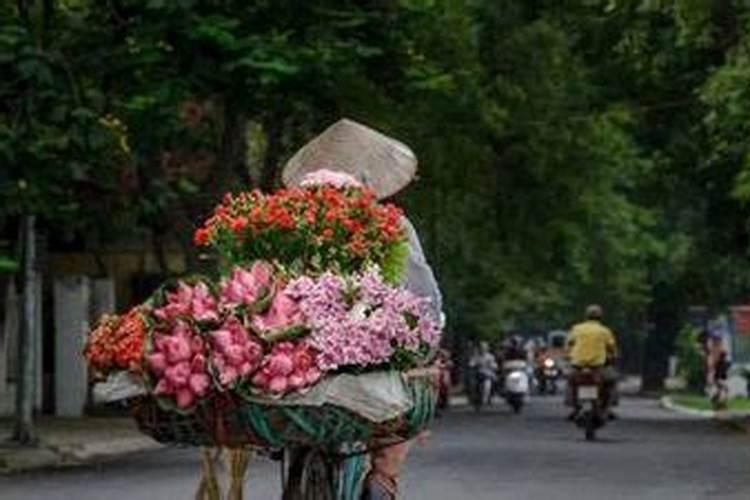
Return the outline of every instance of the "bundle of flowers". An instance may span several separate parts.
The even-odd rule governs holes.
[[[340,182],[287,189],[268,195],[256,191],[227,196],[195,235],[197,245],[215,250],[222,263],[217,279],[185,279],[154,294],[150,300],[122,317],[107,317],[91,335],[85,354],[92,367],[104,374],[127,370],[141,379],[146,392],[166,410],[190,411],[217,398],[230,398],[235,401],[285,397],[291,393],[303,393],[324,378],[336,374],[388,370],[404,371],[427,365],[438,344],[441,329],[428,299],[416,296],[399,285],[408,248],[398,207],[378,203],[372,191],[350,183],[343,176]]]
[[[401,288],[389,285],[375,267],[349,277],[328,273],[316,278],[305,276],[292,281],[284,291],[296,300],[309,334],[304,340],[318,352],[318,365],[322,371],[327,372],[349,369],[359,370],[381,368],[407,370],[424,364],[439,342],[440,326],[431,314],[429,301]]]
[[[404,370],[424,365],[439,342],[439,325],[431,315],[429,301],[388,283],[376,267],[348,276],[327,272],[317,276],[303,276],[287,281],[283,273],[274,271],[269,263],[259,260],[248,270],[238,268],[217,287],[204,282],[179,281],[174,290],[156,294],[154,299],[121,317],[105,317],[89,339],[85,357],[101,374],[125,369],[142,375],[147,390],[163,402],[181,409],[188,409],[214,394],[224,392],[263,394],[276,397],[314,385],[323,376],[343,371],[356,372],[386,368]]]
[[[143,353],[147,327],[143,314],[143,308],[135,308],[123,316],[113,315],[104,315],[91,333],[84,352],[85,357],[94,374],[98,377],[105,377],[114,371],[126,371],[137,374],[142,372]]]
[[[228,194],[203,226],[195,232],[196,245],[213,248],[230,266],[245,265],[257,260],[269,260],[294,271],[316,273],[332,270],[345,274],[355,272],[369,265],[376,264],[390,282],[395,282],[400,277],[407,250],[401,221],[402,211],[393,204],[380,204],[371,190],[353,185],[336,185],[325,184],[281,190],[269,195],[256,191],[234,195]]]

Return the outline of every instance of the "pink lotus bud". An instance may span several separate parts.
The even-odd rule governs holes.
[[[270,383],[270,379],[267,373],[263,369],[262,371],[257,372],[252,379],[252,383],[257,387],[261,388],[265,388]]]
[[[285,393],[288,387],[287,379],[285,377],[277,376],[272,378],[268,386],[270,391],[276,393]]]
[[[155,336],[154,340],[154,344],[155,350],[160,351],[165,351],[166,349],[166,344],[168,340],[169,336],[159,334]]]
[[[293,354],[295,348],[295,344],[289,341],[285,341],[277,343],[273,346],[272,354],[276,354],[281,353],[289,355]]]
[[[187,387],[178,390],[176,394],[176,402],[178,407],[183,409],[192,406],[195,400],[195,396],[191,390]]]
[[[170,394],[174,391],[170,384],[165,378],[160,378],[158,382],[154,389],[154,394],[159,395],[166,394]]]
[[[186,362],[183,362],[167,368],[165,372],[165,377],[174,388],[181,388],[187,385],[188,379],[190,375],[190,365]]]
[[[188,385],[190,389],[194,394],[198,396],[202,396],[206,394],[210,385],[210,381],[209,376],[205,374],[194,374],[190,376]]]
[[[314,360],[312,354],[308,350],[304,349],[297,349],[294,355],[294,363],[297,370],[306,371],[314,365]]]
[[[294,368],[292,360],[287,354],[281,353],[276,354],[272,354],[270,359],[269,366],[270,371],[276,376],[281,376],[285,377],[291,374]]]
[[[226,283],[222,289],[221,296],[222,301],[226,304],[233,306],[240,305],[243,301],[243,289],[240,283],[236,281],[231,281]]]
[[[241,346],[234,344],[226,348],[225,353],[228,361],[233,365],[238,366],[242,364],[244,360],[244,350]]]
[[[238,378],[238,373],[236,369],[232,366],[224,366],[224,369],[220,371],[219,376],[219,381],[221,385],[226,386],[234,382]]]
[[[254,283],[259,286],[265,286],[269,285],[271,280],[273,271],[273,267],[268,262],[262,261],[256,261],[251,268],[250,274],[253,279]]]
[[[217,370],[223,370],[227,363],[226,364],[226,359],[222,354],[218,352],[214,352],[212,355],[211,361]]]
[[[307,385],[312,385],[316,383],[320,379],[322,374],[319,369],[315,368],[310,368],[305,374],[305,378]]]
[[[191,347],[194,354],[199,353],[203,353],[205,350],[205,342],[201,336],[195,335],[192,339],[191,343]]]
[[[192,307],[193,315],[197,320],[202,321],[206,321],[217,320],[218,316],[217,312],[213,309],[211,305],[204,302],[194,302]]]
[[[162,375],[167,367],[165,355],[159,352],[148,355],[148,363],[151,370],[157,375]]]
[[[171,336],[165,343],[165,350],[168,363],[175,364],[189,359],[192,355],[190,344],[183,336]]]
[[[216,344],[222,352],[226,352],[227,348],[232,345],[232,338],[231,332],[225,329],[215,331],[210,334]]]
[[[282,292],[277,294],[274,298],[269,311],[265,314],[256,316],[253,322],[256,328],[263,330],[270,330],[292,326],[301,322],[302,318],[298,303]]]
[[[239,368],[239,372],[241,376],[246,376],[252,372],[253,368],[252,364],[248,362],[245,362],[241,364]]]
[[[305,384],[305,378],[301,374],[295,373],[289,377],[289,384],[292,388],[297,389],[302,388]]]
[[[191,372],[196,373],[205,373],[206,369],[206,359],[204,355],[198,353],[193,359],[191,363]]]
[[[259,344],[253,342],[249,342],[244,346],[243,350],[244,358],[247,360],[254,361],[258,359],[262,354],[262,349]]]

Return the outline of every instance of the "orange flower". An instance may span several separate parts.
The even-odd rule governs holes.
[[[208,229],[204,228],[200,228],[195,231],[194,240],[194,244],[197,246],[205,246],[209,243],[210,239],[210,233]]]

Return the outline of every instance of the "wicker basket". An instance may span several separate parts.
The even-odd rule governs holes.
[[[144,397],[135,404],[135,417],[142,432],[163,443],[193,446],[236,448],[246,447],[281,448],[310,447],[334,453],[352,449],[353,444],[363,450],[409,439],[425,429],[433,419],[437,396],[433,371],[424,370],[406,376],[406,386],[414,402],[410,411],[394,419],[376,424],[343,408],[331,405],[313,406],[264,404],[245,400],[238,396],[228,394],[215,397],[187,414],[163,409],[154,398]]]

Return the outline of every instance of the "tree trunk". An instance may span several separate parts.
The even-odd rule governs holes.
[[[16,399],[15,428],[14,439],[20,443],[26,445],[34,444],[36,440],[33,418],[34,391],[34,372],[35,368],[33,344],[33,336],[36,330],[36,297],[35,288],[37,284],[36,269],[35,226],[35,216],[30,215],[23,217],[24,275],[23,306],[23,317],[19,347],[19,370]]]
[[[264,123],[264,128],[267,135],[267,147],[260,179],[260,188],[264,191],[271,191],[275,186],[275,182],[278,175],[279,165],[283,148],[282,143],[284,128],[284,118],[273,116]]]
[[[648,333],[645,344],[643,366],[643,378],[642,391],[658,391],[663,388],[664,380],[668,373],[668,358],[673,353],[675,339],[683,323],[684,315],[684,298],[677,285],[657,284],[654,289],[652,304],[649,313],[650,320]]]
[[[224,102],[223,126],[218,157],[215,166],[212,185],[208,202],[209,206],[219,200],[224,193],[240,184],[247,187],[250,183],[249,173],[246,164],[246,118],[242,111],[233,107],[231,103]],[[202,207],[204,212],[208,207]]]

